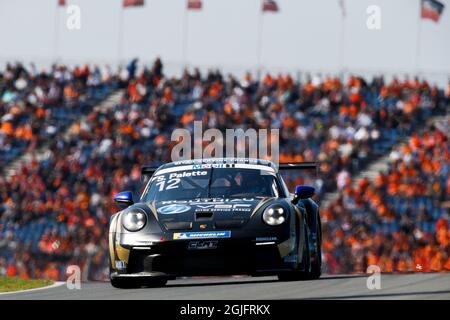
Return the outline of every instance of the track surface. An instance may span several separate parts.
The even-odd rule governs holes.
[[[139,299],[184,299],[188,300],[231,299],[235,300],[246,299],[258,300],[263,299],[446,299],[450,300],[450,273],[433,274],[381,274],[381,290],[369,290],[366,285],[367,275],[325,275],[321,279],[312,281],[280,282],[274,277],[251,278],[247,277],[222,277],[194,279],[188,278],[168,282],[167,286],[160,288],[115,289],[107,282],[92,282],[82,283],[80,290],[69,290],[65,285],[55,288],[45,289],[33,292],[15,293],[0,295],[0,299]]]

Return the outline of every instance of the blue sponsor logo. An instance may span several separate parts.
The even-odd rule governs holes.
[[[189,210],[190,210],[191,207],[187,205],[179,204],[173,204],[158,208],[158,210],[157,211],[162,214],[177,214],[185,212]]]
[[[230,238],[231,236],[231,231],[215,231],[211,232],[194,232],[174,233],[173,236],[174,241],[175,240],[190,239],[200,239],[215,238],[213,239],[222,238]]]

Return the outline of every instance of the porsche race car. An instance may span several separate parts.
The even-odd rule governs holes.
[[[298,186],[290,193],[279,171],[315,168],[316,163],[279,164],[279,170],[273,162],[257,159],[215,158],[174,162],[163,165],[156,169],[145,165],[142,169],[142,175],[150,177],[138,201],[134,202],[131,192],[125,191],[115,195],[115,202],[124,208],[111,217],[109,233],[110,273],[111,284],[118,288],[165,285],[167,281],[183,276],[243,275],[257,276],[274,275],[284,281],[320,278],[321,272],[321,226],[318,206],[311,198],[315,191],[313,187],[302,185]]]

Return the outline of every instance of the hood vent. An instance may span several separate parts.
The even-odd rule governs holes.
[[[213,212],[207,211],[199,211],[195,213],[195,217],[196,221],[209,221],[213,219]]]
[[[164,223],[164,225],[167,230],[191,230],[192,228],[192,223],[190,222],[168,222]]]
[[[222,221],[217,221],[216,220],[215,225],[217,229],[228,228],[237,228],[242,226],[245,222],[245,220],[220,220]]]

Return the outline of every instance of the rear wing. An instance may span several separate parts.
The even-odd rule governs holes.
[[[290,170],[309,169],[313,169],[317,170],[318,166],[316,162],[300,162],[296,163],[280,163],[279,166],[279,170]]]
[[[318,163],[316,162],[297,162],[295,163],[280,163],[278,169],[278,171],[300,170],[306,170],[310,169],[311,170],[315,170],[315,173],[317,177],[319,174],[319,170]]]
[[[278,167],[278,169],[283,171],[288,170],[301,170],[314,169],[317,173],[318,168],[318,164],[315,162],[298,162],[294,163],[280,163]],[[158,168],[153,166],[146,165],[141,167],[141,175],[146,176],[152,176],[154,173]]]

